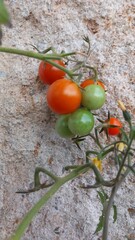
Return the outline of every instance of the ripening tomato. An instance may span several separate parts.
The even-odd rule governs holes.
[[[84,88],[84,91],[82,91],[82,104],[83,106],[88,108],[90,110],[95,110],[101,108],[105,102],[106,96],[105,97],[105,92],[102,87],[98,85],[92,84],[93,85],[89,85]]]
[[[108,136],[109,135],[114,135],[112,136],[117,135],[121,132],[120,131],[121,127],[122,129],[122,124],[117,118],[111,117],[110,118],[110,119],[106,121],[109,125],[115,126],[119,126],[117,127],[107,127]]]
[[[56,122],[55,127],[56,132],[62,137],[65,138],[71,138],[75,135],[69,130],[68,123],[68,121],[70,114],[65,114],[67,115],[60,115]]]
[[[68,125],[69,128],[72,133],[79,136],[83,136],[89,134],[92,129],[93,129],[94,125],[94,118],[91,112],[84,108],[79,108],[81,109],[78,109],[69,116]]]
[[[66,114],[74,112],[80,105],[82,96],[81,91],[77,85],[72,80],[64,79],[60,79],[56,81],[51,85],[50,86],[47,93],[47,99],[48,105],[53,112],[60,114]]]
[[[51,84],[57,80],[65,77],[66,73],[60,69],[58,69],[58,68],[54,66],[49,63],[42,61],[39,66],[38,73],[39,78],[43,83],[51,85],[49,84]],[[60,66],[65,67],[65,65],[63,61],[59,60],[53,60],[53,62],[54,62],[60,65]]]
[[[97,82],[96,80],[96,84],[93,79],[87,79],[83,81],[80,85],[83,89],[84,88],[89,85],[94,84],[101,86],[105,91],[105,86],[102,81],[98,80]]]

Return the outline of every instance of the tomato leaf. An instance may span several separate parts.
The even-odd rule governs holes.
[[[99,224],[98,222],[97,227],[94,233],[94,234],[102,230],[104,223],[104,216],[102,211],[102,214],[99,218]]]
[[[10,22],[10,17],[6,7],[5,6],[3,0],[0,0],[0,24],[9,24]]]
[[[116,205],[113,205],[114,214],[113,217],[113,223],[115,223],[117,219],[117,209]]]
[[[85,42],[90,43],[90,40],[88,36],[84,36],[83,39]]]
[[[102,192],[98,191],[97,190],[98,194],[98,195],[102,204],[103,205],[105,201],[104,194]]]
[[[101,202],[104,207],[104,204],[108,198],[108,196],[102,189],[102,193],[101,191],[97,191],[98,194]]]
[[[2,43],[1,39],[2,41],[2,31],[0,27],[0,46]]]

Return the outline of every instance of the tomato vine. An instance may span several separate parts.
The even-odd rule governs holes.
[[[40,209],[59,189],[63,185],[69,181],[85,174],[91,169],[94,173],[95,181],[93,185],[82,185],[79,187],[85,189],[98,188],[98,193],[103,209],[95,233],[103,229],[102,240],[107,240],[108,238],[109,218],[111,209],[113,208],[114,214],[114,221],[116,221],[117,215],[117,209],[114,203],[114,198],[119,188],[129,173],[133,173],[135,176],[135,163],[133,159],[135,149],[132,148],[133,141],[135,140],[135,127],[132,122],[132,117],[122,102],[118,101],[119,106],[123,113],[124,120],[128,125],[129,131],[126,132],[120,120],[112,115],[108,114],[108,119],[103,120],[99,119],[100,123],[99,125],[95,126],[96,115],[93,111],[101,108],[105,103],[106,97],[105,84],[98,79],[96,68],[87,64],[90,50],[90,42],[88,37],[83,38],[88,44],[88,49],[83,61],[73,57],[79,53],[75,52],[67,53],[63,52],[59,54],[52,48],[47,49],[43,53],[39,52],[29,51],[12,48],[0,47],[0,52],[15,54],[37,59],[41,60],[38,74],[41,81],[50,85],[47,92],[47,99],[48,105],[53,112],[59,114],[59,116],[55,126],[56,132],[62,137],[67,137],[71,138],[72,143],[77,145],[77,146],[81,151],[80,143],[89,137],[95,142],[95,149],[86,151],[85,156],[85,163],[79,165],[65,166],[65,172],[69,172],[63,177],[58,177],[46,169],[39,167],[35,169],[34,178],[34,188],[23,191],[17,191],[17,193],[29,193],[37,191],[44,188],[50,188],[46,194],[40,199],[26,215],[16,230],[10,238],[12,240],[19,240],[22,236],[33,219]],[[104,160],[110,153],[114,155],[114,159],[117,171],[116,176],[112,179],[106,180],[102,175]],[[107,145],[102,143],[101,142],[101,131],[106,131],[107,136],[115,136],[118,138]],[[50,177],[50,181],[48,184],[40,182],[40,172],[41,172]],[[4,14],[1,23],[7,23],[9,20],[9,16],[4,5],[0,5],[3,9]],[[84,70],[92,70],[94,75],[84,79],[82,83],[78,82],[83,79]],[[74,67],[70,70],[66,67],[65,62],[70,62],[74,63]],[[109,197],[105,191],[105,187],[111,188],[111,193]],[[51,50],[51,54],[47,52]]]

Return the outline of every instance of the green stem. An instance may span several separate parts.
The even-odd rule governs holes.
[[[103,232],[102,240],[108,240],[108,233],[109,219],[111,208],[113,204],[115,194],[116,194],[118,188],[118,184],[116,187],[115,185],[112,189],[111,195],[109,199],[105,213],[104,223]]]
[[[74,52],[69,53],[55,54],[44,54],[38,53],[31,51],[16,49],[14,48],[0,47],[0,52],[2,52],[7,53],[20,55],[25,56],[31,58],[39,59],[40,60],[45,61],[51,64],[59,69],[60,69],[66,73],[72,78],[73,72],[61,66],[53,61],[50,60],[58,60],[66,56],[73,55],[76,53]]]
[[[121,174],[121,172],[125,163],[127,157],[130,150],[131,145],[133,140],[133,138],[131,138],[129,143],[125,154],[120,167],[116,177],[116,180],[118,180]]]
[[[28,226],[32,220],[34,216],[38,213],[39,209],[51,198],[62,185],[63,183],[59,181],[60,182],[55,183],[47,193],[37,202],[34,206],[25,216],[15,232],[11,237],[10,239],[13,240],[19,240],[21,238],[25,231]]]
[[[118,182],[117,181],[115,185],[112,189],[111,193],[106,209],[104,222],[103,233],[102,240],[108,240],[108,233],[109,219],[110,213],[114,200],[115,194],[116,196],[117,191],[123,182],[124,180],[131,170],[129,169],[127,169],[124,174]]]
[[[124,157],[120,168],[117,175],[116,180],[115,178],[116,183],[114,187],[112,189],[111,193],[107,206],[105,214],[104,225],[103,229],[103,233],[102,240],[107,240],[108,238],[108,234],[109,218],[111,209],[113,204],[114,198],[118,189],[119,188],[126,177],[131,170],[129,167],[125,172],[124,175],[121,175],[121,172],[122,170],[127,157],[130,150],[131,145],[133,140],[133,138],[131,138],[126,152]]]
[[[99,140],[98,131],[95,127],[95,132],[96,142],[98,146],[102,149],[103,147],[100,142]]]
[[[10,240],[20,240],[20,239],[23,235],[26,229],[32,220],[38,212],[43,205],[59,190],[59,188],[67,182],[79,176],[80,174],[85,172],[89,170],[90,169],[90,165],[88,164],[84,164],[86,165],[80,166],[71,172],[71,173],[66,176],[62,178],[59,178],[47,193],[33,206],[31,210],[27,213],[22,221],[15,232],[11,237]]]
[[[56,182],[58,179],[59,181],[59,177],[57,177],[57,176],[53,174],[49,171],[43,168],[39,167],[38,166],[35,170],[34,178],[35,186],[38,185],[40,185],[40,181],[39,176],[40,172],[44,173],[50,177]]]
[[[96,69],[95,68],[88,65],[85,65],[83,66],[93,71],[94,73],[93,80],[96,82],[98,79],[98,74]]]
[[[65,72],[66,74],[67,72],[67,74],[71,79],[73,77],[74,73],[73,72],[69,70],[64,67],[63,67],[60,65],[56,63],[55,62],[48,59],[46,59],[46,63],[47,62],[61,70]]]
[[[97,156],[98,156],[98,159],[102,159],[103,160],[106,156],[106,155],[114,150],[114,147],[113,147],[111,148],[110,148],[107,150],[103,152],[104,151],[100,152]]]
[[[115,148],[116,144],[120,143],[124,143],[126,145],[128,144],[124,141],[117,141],[115,142],[110,144],[101,149],[101,150],[98,156],[100,158],[107,156],[105,155],[107,154]],[[108,148],[110,149],[107,149]]]

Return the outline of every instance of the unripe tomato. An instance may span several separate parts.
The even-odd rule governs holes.
[[[55,127],[56,132],[62,137],[67,138],[71,138],[75,135],[69,130],[68,124],[68,120],[70,115],[68,114],[64,115],[59,116],[59,117],[56,122]]]
[[[122,124],[117,118],[111,117],[110,118],[110,119],[106,121],[108,124],[114,126],[112,125],[117,126],[119,127],[113,127],[115,128],[111,127],[107,127],[108,136],[109,135],[114,135],[112,136],[117,135],[120,133],[120,129],[122,128]]]
[[[81,91],[77,85],[73,81],[66,79],[60,79],[56,81],[51,85],[50,86],[47,93],[47,99],[48,105],[53,112],[60,114],[66,114],[74,112],[80,105],[82,96]]]
[[[95,82],[93,79],[87,79],[83,81],[80,85],[82,88],[86,88],[85,87],[93,84],[101,86],[105,91],[105,85],[103,84],[104,83],[99,80]]]
[[[66,73],[60,69],[58,69],[58,68],[54,66],[49,63],[42,61],[39,66],[38,73],[39,78],[43,83],[51,85],[49,84],[51,84],[57,80],[65,77]],[[54,62],[60,65],[60,66],[65,67],[65,65],[63,61],[59,60],[53,60],[53,62]]]
[[[83,106],[88,108],[90,110],[95,110],[101,108],[105,102],[105,100],[106,98],[104,89],[100,86],[94,84],[92,85],[86,86],[82,92],[82,104]]]
[[[92,129],[93,129],[94,125],[94,118],[91,112],[90,112],[86,109],[84,108],[82,108],[77,110],[69,116],[68,125],[69,128],[72,133],[79,136],[83,136],[89,134]]]

